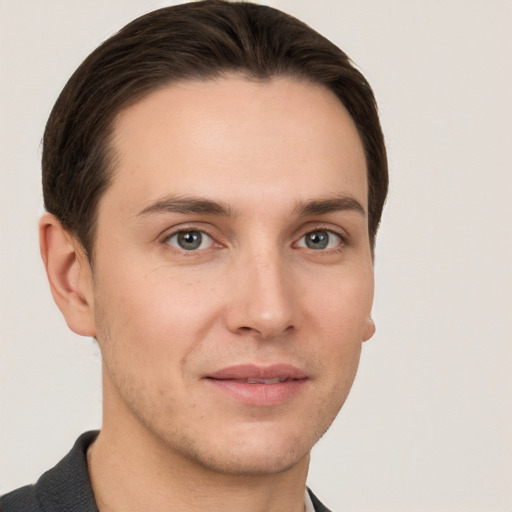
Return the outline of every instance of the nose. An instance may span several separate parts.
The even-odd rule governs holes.
[[[298,328],[297,299],[294,293],[294,286],[290,270],[277,251],[273,253],[268,251],[250,255],[238,261],[231,273],[230,280],[232,291],[232,296],[226,316],[227,325],[231,331],[241,335],[249,335],[266,340],[274,339],[289,333]]]

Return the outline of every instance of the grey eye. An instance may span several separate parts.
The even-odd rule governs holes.
[[[194,230],[184,230],[176,233],[167,239],[167,243],[181,250],[190,251],[205,249],[212,245],[213,241],[211,237],[202,231]]]
[[[331,231],[327,230],[315,230],[304,235],[299,241],[297,245],[300,247],[305,247],[310,249],[317,250],[331,249],[337,247],[342,241],[341,237],[335,233]]]

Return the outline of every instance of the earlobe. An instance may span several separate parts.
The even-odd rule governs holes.
[[[47,213],[40,218],[39,227],[40,250],[54,300],[62,313],[70,329],[78,334],[86,336],[96,336],[94,319],[91,269],[85,253],[80,244],[72,234],[65,230],[59,221],[54,215]]]
[[[372,318],[368,317],[363,335],[363,340],[361,341],[367,341],[375,334],[376,328],[375,324]]]

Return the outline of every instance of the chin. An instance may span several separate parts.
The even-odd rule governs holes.
[[[302,432],[284,432],[280,434],[274,430],[268,428],[266,433],[264,427],[260,427],[260,432],[247,432],[222,436],[218,436],[214,442],[203,444],[189,440],[185,443],[180,443],[181,455],[208,470],[223,474],[252,476],[277,474],[285,472],[294,467],[302,461],[309,459],[309,453],[317,437],[308,442],[311,437]]]
[[[196,454],[196,461],[204,467],[217,473],[234,475],[255,476],[277,474],[285,472],[293,468],[301,461],[309,456],[309,451],[299,453],[292,449],[285,453],[276,453],[268,449],[263,452],[259,451],[257,452],[250,450],[238,453],[209,454]]]

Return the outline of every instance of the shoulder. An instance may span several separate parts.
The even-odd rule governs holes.
[[[3,496],[0,496],[0,512],[40,512],[41,509],[37,500],[34,485],[27,485],[11,492]]]
[[[72,449],[56,466],[45,473],[40,477],[36,484],[22,487],[0,497],[0,512],[98,512],[94,500],[87,470],[86,455],[87,449],[97,436],[97,432],[87,432],[78,439]]]

